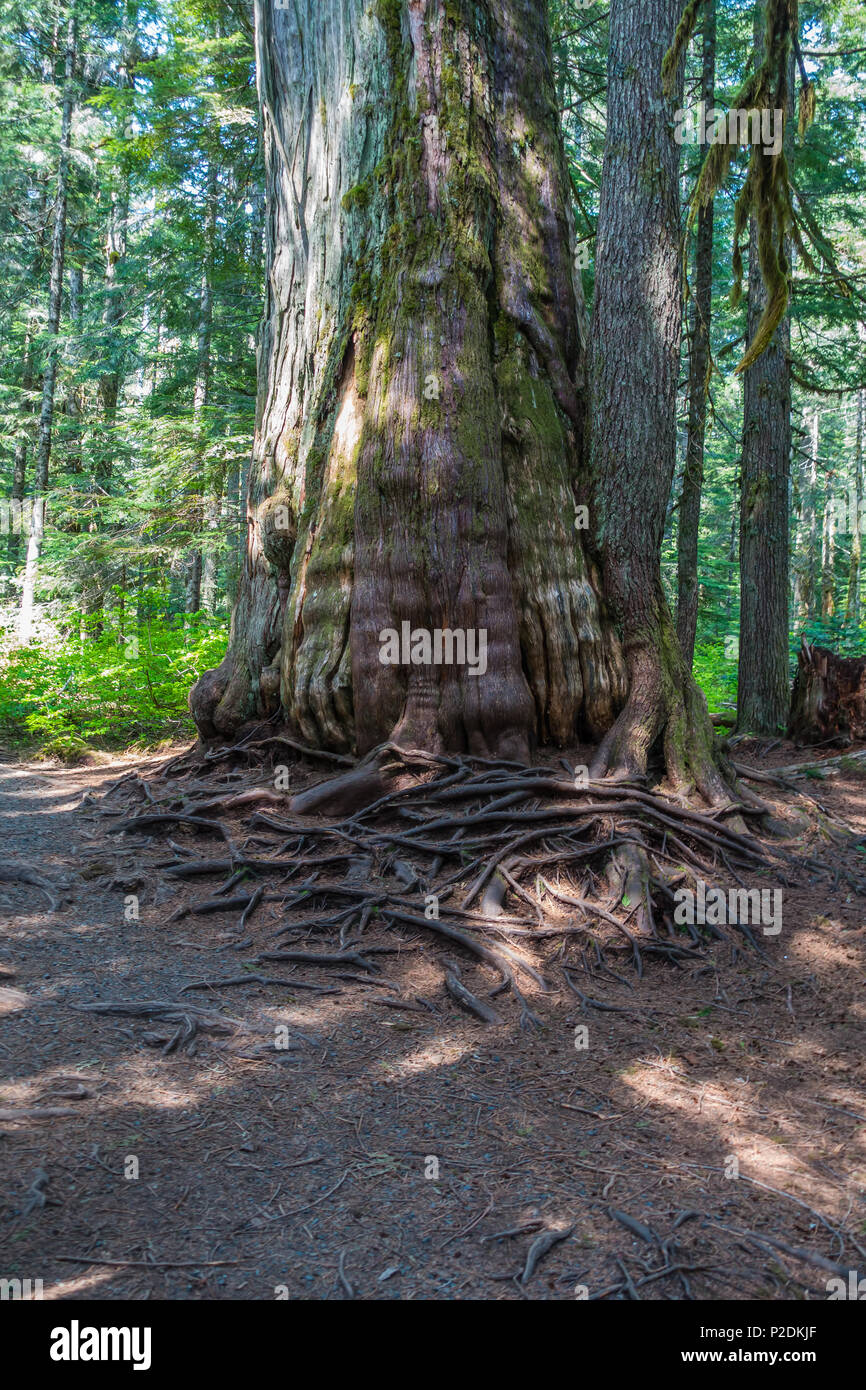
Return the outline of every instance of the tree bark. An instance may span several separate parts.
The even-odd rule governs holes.
[[[795,560],[795,593],[794,606],[795,618],[801,626],[808,622],[814,610],[816,545],[817,537],[817,488],[819,415],[816,407],[809,416],[804,414],[804,424],[808,419],[808,430],[802,432],[808,434],[810,445],[807,463],[800,466],[801,488],[801,506],[802,526],[797,526],[798,553]]]
[[[32,306],[29,313],[22,362],[21,397],[20,415],[14,453],[7,556],[11,578],[20,563],[21,535],[24,528],[22,504],[25,496],[28,452],[31,443],[37,400],[35,391],[36,373],[34,343],[39,331],[39,318],[36,308]],[[42,276],[47,250],[47,182],[44,178],[39,181],[37,210],[33,222],[35,244],[31,270],[32,283],[38,284]]]
[[[303,0],[283,10],[264,0],[257,7],[257,68],[266,160],[268,299],[260,350],[260,391],[248,496],[248,547],[227,657],[191,693],[191,709],[204,736],[232,735],[245,720],[282,709],[308,743],[367,751],[383,740],[525,758],[532,739],[562,743],[608,729],[625,697],[625,676],[619,641],[604,608],[586,531],[584,321],[575,269],[569,183],[561,142],[544,3],[537,0],[380,0],[374,11],[357,0]],[[485,674],[454,664],[383,665],[381,633],[413,629],[486,633]]]
[[[205,500],[204,511],[204,522],[206,535],[202,557],[201,586],[201,605],[204,611],[211,614],[215,612],[217,599],[218,541],[222,499],[220,482],[216,479],[209,489]]]
[[[24,644],[32,640],[35,590],[44,537],[45,496],[47,491],[59,347],[58,340],[62,303],[68,191],[69,160],[74,102],[74,70],[76,54],[77,24],[73,0],[67,18],[64,85],[49,289],[47,328],[48,346],[43,378],[33,490],[33,506],[19,619],[19,641]]]
[[[240,458],[234,461],[228,473],[226,484],[226,508],[227,512],[225,569],[226,573],[226,594],[231,610],[237,601],[247,542],[247,523],[245,507],[249,472],[249,458],[241,464]],[[265,250],[265,199],[263,187],[258,186],[250,192],[251,213],[244,226],[248,241],[245,252],[250,268],[251,278],[258,282],[264,262]],[[257,354],[259,344],[256,336]]]
[[[195,381],[193,407],[193,425],[196,443],[196,457],[194,467],[195,486],[199,491],[193,510],[193,523],[197,530],[205,524],[211,496],[205,504],[202,495],[209,492],[204,463],[205,442],[204,431],[205,425],[204,416],[209,397],[211,370],[211,349],[213,314],[213,279],[218,182],[216,166],[212,161],[207,176],[204,233],[204,246],[199,303]],[[201,606],[204,557],[200,542],[188,557],[185,596],[185,611],[189,614],[197,612]]]
[[[741,467],[740,532],[741,603],[737,730],[754,733],[774,733],[785,721],[789,705],[788,602],[788,488],[791,435],[789,353],[789,322],[785,317],[768,348],[745,373],[743,440]],[[757,226],[752,218],[750,237],[748,330],[750,338],[760,318],[765,296],[757,254]]]
[[[102,320],[104,332],[104,352],[109,368],[98,377],[97,393],[101,416],[95,432],[93,479],[89,529],[95,538],[86,557],[83,587],[83,610],[90,620],[86,628],[91,636],[98,636],[102,630],[101,618],[106,588],[105,544],[97,538],[103,529],[103,507],[111,491],[117,445],[117,411],[124,374],[122,350],[117,331],[123,319],[124,299],[119,274],[127,249],[129,210],[129,177],[126,168],[120,167],[116,184],[112,189],[105,241],[105,263],[103,287],[105,298]],[[126,85],[131,82],[123,68],[120,83]]]
[[[831,620],[835,614],[835,572],[836,528],[838,521],[835,515],[833,498],[837,485],[835,473],[831,471],[826,474],[826,489],[822,522],[821,579],[821,617],[824,622]]]
[[[21,412],[22,418],[19,424],[14,454],[7,553],[11,573],[17,567],[20,556],[20,541],[22,525],[22,505],[25,494],[26,482],[28,442],[28,417],[32,415],[34,407],[33,398],[34,374],[33,345],[34,325],[32,333],[28,328],[24,346],[21,392],[22,401]]]
[[[737,726],[739,732],[773,733],[786,722],[790,700],[788,635],[789,589],[789,547],[788,524],[791,436],[790,325],[787,316],[780,323],[768,347],[745,372],[740,494],[740,558],[741,586]],[[750,218],[747,332],[751,343],[767,298],[759,262],[757,222]],[[792,117],[793,66],[788,79],[789,100],[786,116],[785,153],[792,154]],[[760,60],[763,37],[763,13],[756,14],[756,61]],[[786,257],[790,263],[790,247],[786,244]]]
[[[671,781],[683,788],[695,786],[713,803],[730,794],[715,762],[712,731],[703,696],[686,666],[661,582],[660,557],[666,508],[676,464],[675,411],[681,324],[678,148],[673,139],[673,112],[682,97],[682,64],[670,98],[663,98],[660,73],[680,16],[680,0],[660,0],[644,5],[612,0],[608,68],[608,115],[597,242],[595,298],[590,347],[591,399],[591,459],[597,528],[601,547],[605,591],[621,621],[629,679],[628,703],[600,745],[590,772],[644,775],[653,746],[660,741]]]
[[[710,358],[710,329],[712,306],[712,287],[714,205],[711,199],[698,213],[695,259],[694,318],[689,354],[688,411],[688,434],[678,514],[678,567],[677,632],[686,665],[690,670],[693,661],[698,609],[698,540],[704,465],[704,451]],[[704,0],[704,19],[702,49],[701,99],[709,110],[714,103],[716,32],[715,0]]]
[[[862,553],[861,516],[863,512],[863,453],[864,425],[866,421],[866,391],[862,387],[856,394],[856,420],[852,494],[850,500],[853,504],[854,517],[849,520],[851,536],[849,579],[846,606],[846,623],[859,626],[860,616],[862,573]]]
[[[66,460],[70,472],[80,474],[82,468],[84,395],[79,373],[80,343],[81,324],[83,311],[84,273],[81,263],[71,266],[69,277],[69,302],[68,317],[73,340],[67,355],[68,366],[72,369],[63,409],[69,421]]]

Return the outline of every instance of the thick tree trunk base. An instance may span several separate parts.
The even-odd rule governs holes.
[[[689,797],[697,791],[710,806],[723,805],[737,799],[734,779],[727,768],[715,739],[704,696],[686,665],[667,606],[660,601],[653,634],[625,651],[629,674],[629,697],[620,715],[601,742],[589,771],[592,778],[645,779],[652,754],[661,753],[670,788],[680,797]]]
[[[261,6],[257,35],[268,195],[268,301],[261,339],[258,412],[249,487],[247,552],[227,658],[192,691],[191,709],[203,738],[230,737],[244,722],[280,711],[307,745],[363,755],[384,742],[527,761],[533,745],[602,737],[625,701],[625,674],[620,643],[602,593],[587,523],[585,324],[568,180],[559,127],[544,6],[520,0],[343,5],[340,0],[300,0],[287,7]],[[484,671],[466,664],[383,660],[382,633],[412,631],[485,635]]]
[[[798,667],[793,687],[788,734],[799,744],[823,742],[835,738],[852,741],[866,738],[866,658],[841,658],[828,649],[808,645],[804,638],[798,657]]]

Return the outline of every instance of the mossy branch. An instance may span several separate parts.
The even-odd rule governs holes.
[[[661,72],[664,97],[669,97],[673,95],[677,69],[682,55],[687,47],[696,26],[698,12],[704,0],[689,0],[678,24],[671,46],[664,57]]]
[[[801,88],[799,99],[798,132],[801,138],[814,120],[816,108],[816,90],[814,82],[808,81]]]
[[[783,150],[774,155],[757,142],[752,145],[748,172],[735,206],[732,264],[734,278],[730,302],[736,306],[742,295],[743,267],[741,243],[752,215],[758,226],[757,249],[767,300],[753,338],[736,370],[739,375],[755,362],[769,344],[787,309],[789,265],[784,241],[794,225],[787,164]],[[767,0],[765,11],[765,32],[762,62],[746,77],[730,104],[732,110],[781,110],[786,123],[789,103],[788,64],[798,22],[798,0]],[[709,204],[726,180],[735,146],[726,142],[712,145],[702,165],[691,202],[689,218],[690,226],[701,207]],[[806,109],[814,105],[814,93],[806,97]],[[677,35],[689,16],[690,5],[684,14]],[[664,62],[673,54],[677,38]]]

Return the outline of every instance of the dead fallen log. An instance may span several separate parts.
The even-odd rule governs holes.
[[[788,735],[798,744],[823,742],[835,738],[845,743],[866,738],[866,658],[842,658],[829,649],[810,645],[803,638],[798,656],[798,667],[793,686]]]

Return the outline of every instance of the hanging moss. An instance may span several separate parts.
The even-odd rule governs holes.
[[[671,47],[665,55],[662,65],[662,76],[663,90],[666,97],[670,97],[673,93],[677,69],[681,58],[687,47],[694,31],[700,6],[705,0],[689,0],[678,25]]]
[[[742,294],[743,266],[741,243],[751,215],[755,217],[758,228],[758,255],[767,300],[752,340],[736,369],[738,374],[748,369],[768,346],[787,309],[789,293],[788,283],[789,267],[784,244],[795,223],[784,151],[766,154],[760,141],[752,146],[746,180],[735,207],[732,265],[734,276],[731,300],[736,305]],[[789,104],[788,68],[793,39],[798,23],[798,0],[766,0],[763,60],[731,99],[732,110],[781,110],[786,123]],[[701,169],[691,204],[690,225],[700,208],[709,204],[726,179],[735,146],[726,142],[710,147]],[[676,33],[688,26],[690,12],[697,9],[695,0],[690,0]],[[665,71],[677,45],[677,37],[665,60]],[[806,97],[806,110],[814,106],[814,93]]]
[[[798,124],[798,132],[801,137],[805,135],[806,131],[814,120],[816,108],[816,91],[815,84],[810,81],[802,86],[799,99]]]

